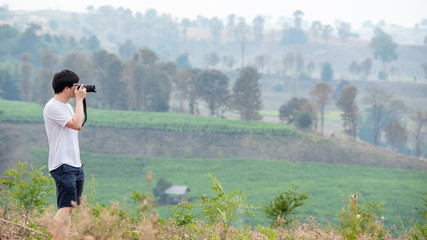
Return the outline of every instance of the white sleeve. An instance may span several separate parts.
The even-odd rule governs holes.
[[[67,109],[54,105],[48,109],[47,116],[51,121],[58,124],[63,127],[71,120],[73,116],[68,112],[67,113]]]

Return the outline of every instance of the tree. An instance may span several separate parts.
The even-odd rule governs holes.
[[[372,62],[370,58],[366,58],[359,66],[365,78],[368,78],[369,75],[372,67]]]
[[[318,32],[322,30],[322,25],[320,21],[313,21],[310,28],[313,33],[314,37],[317,38],[318,38]]]
[[[166,204],[167,198],[167,194],[166,196],[165,190],[172,186],[172,183],[171,183],[164,178],[160,178],[157,183],[156,187],[153,190],[153,195],[156,197],[159,204]]]
[[[76,53],[78,52],[74,52],[69,54],[62,60],[62,66],[65,68],[75,72],[78,73],[79,77],[87,84],[91,84],[93,80],[95,74],[93,70],[93,65],[92,61],[85,56],[87,55]]]
[[[177,95],[179,103],[179,111],[183,113],[183,104],[185,99],[188,99],[188,97],[190,89],[190,84],[192,80],[193,77],[191,69],[183,69],[185,70],[177,71],[173,78],[174,88],[177,93]]]
[[[293,13],[294,19],[294,24],[295,28],[301,29],[302,22],[302,18],[304,15],[304,14],[301,10],[297,10]]]
[[[212,67],[217,65],[219,63],[220,59],[217,53],[215,52],[210,52],[212,53],[205,54],[204,57],[205,62],[208,68],[212,66]]]
[[[253,31],[254,37],[256,42],[261,42],[263,38],[264,26],[265,19],[261,16],[257,16],[257,17],[253,19],[252,24],[253,22]]]
[[[150,66],[155,64],[159,58],[155,52],[148,48],[144,48],[140,50],[140,59],[143,65],[144,64],[146,66]]]
[[[214,41],[219,43],[221,40],[222,32],[223,28],[223,24],[221,20],[216,17],[214,17],[210,19],[209,24],[209,29],[211,34]]]
[[[1,75],[3,78],[3,83],[1,87],[3,95],[1,96],[3,99],[12,100],[20,100],[19,82],[19,78],[13,75],[17,75],[18,74],[13,74],[13,69],[4,69]]]
[[[19,89],[21,94],[20,96],[21,100],[26,101],[31,101],[32,99],[32,91],[31,91],[33,87],[33,67],[31,63],[30,62],[31,56],[32,58],[31,54],[27,53],[23,53],[21,56],[20,73],[20,82]]]
[[[37,73],[37,80],[36,92],[37,92],[36,96],[37,102],[41,103],[45,103],[52,97],[54,93],[51,88],[47,88],[46,86],[50,86],[52,81],[52,77],[55,72],[56,67],[59,61],[57,56],[47,49],[43,49],[40,54],[40,61],[42,65],[42,69]]]
[[[229,97],[230,97],[228,88],[229,80],[227,76],[221,72],[217,70],[205,70],[200,73],[197,80],[196,87],[199,95],[208,105],[208,107],[212,116],[216,114],[218,116],[221,114],[219,110],[223,107],[227,106],[229,102]]]
[[[337,102],[336,104],[343,112],[341,116],[343,120],[343,124],[344,130],[345,132],[354,138],[356,138],[357,134],[357,128],[358,110],[355,99],[357,95],[357,89],[354,85],[350,85],[345,87],[341,90],[341,92],[340,97]]]
[[[318,83],[315,87],[315,88],[310,91],[310,94],[313,101],[316,105],[321,115],[321,135],[323,135],[324,119],[324,113],[325,107],[328,102],[333,91],[333,89],[326,83]]]
[[[188,57],[188,53],[183,53],[185,54],[181,54],[176,58],[175,62],[179,70],[186,69],[190,69],[192,67]]]
[[[129,38],[126,42],[119,46],[119,54],[122,60],[125,61],[126,61],[132,58],[133,55],[137,52],[137,48]]]
[[[375,36],[371,39],[370,46],[374,51],[374,57],[375,59],[379,59],[382,61],[383,65],[383,72],[385,72],[386,67],[386,63],[390,62],[397,59],[398,57],[396,50],[398,46],[398,44],[394,43],[392,37],[388,34],[384,32],[379,28],[378,27],[375,31]]]
[[[372,120],[373,142],[375,146],[377,146],[381,136],[382,132],[389,121],[399,119],[399,115],[405,108],[404,103],[400,100],[396,99],[394,95],[377,86],[372,88],[368,89],[367,94],[363,100],[364,103],[370,106],[369,110],[372,115]]]
[[[297,208],[304,205],[306,200],[311,199],[307,193],[298,193],[296,187],[292,186],[290,190],[279,194],[272,200],[271,200],[269,204],[264,206],[263,210],[268,218],[272,220],[271,226],[277,224],[278,218],[285,220],[285,224],[288,225],[292,223],[296,218],[296,214],[299,213],[295,211]]]
[[[118,57],[114,54],[109,53],[104,50],[93,53],[93,62],[95,71],[99,74],[96,75],[96,80],[99,84],[99,92],[101,96],[104,108],[108,109],[117,108],[116,104],[117,98],[111,96],[116,96],[121,93],[118,91],[125,91],[125,89],[120,88],[119,85],[120,76],[123,69],[122,63]]]
[[[296,117],[301,110],[302,106],[308,102],[308,100],[304,98],[293,97],[285,104],[280,107],[279,112],[279,118],[281,121],[285,121],[289,124],[295,124],[296,118]]]
[[[330,33],[334,30],[331,25],[325,25],[324,27],[323,25],[322,32],[322,37],[325,41],[326,43],[329,39],[330,35]]]
[[[260,77],[258,73],[254,68],[250,67],[246,67],[240,71],[239,76],[234,85],[232,89],[233,93],[233,107],[240,112],[240,118],[243,120],[252,120],[256,121],[262,119],[262,116],[258,113],[262,109],[261,88],[259,82]]]
[[[329,82],[333,79],[333,75],[334,71],[333,71],[331,63],[327,62],[323,64],[321,74],[321,80],[324,82]]]
[[[418,110],[411,116],[411,120],[414,122],[415,126],[415,155],[418,159],[419,158],[421,154],[421,146],[423,139],[427,133],[427,129],[423,126],[427,125],[427,111],[423,110]]]
[[[402,125],[399,121],[393,120],[386,125],[386,126],[384,130],[385,134],[386,141],[391,145],[392,150],[396,149],[395,148],[400,146],[406,141],[407,137],[406,131],[406,127]]]
[[[143,107],[145,111],[160,112],[165,112],[169,110],[169,106],[170,96],[172,89],[172,84],[171,77],[166,72],[161,70],[157,66],[153,66],[145,69],[144,79],[143,85],[144,83]]]

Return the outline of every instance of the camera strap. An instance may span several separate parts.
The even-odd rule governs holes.
[[[87,111],[86,102],[86,98],[83,99],[83,104],[84,116],[85,116],[82,126],[83,127],[87,119]]]

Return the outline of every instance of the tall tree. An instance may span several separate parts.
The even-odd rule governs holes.
[[[333,77],[333,75],[334,71],[333,71],[331,63],[327,62],[322,65],[321,78],[321,80],[324,82],[328,82],[332,81]]]
[[[27,53],[23,53],[21,56],[20,73],[20,80],[19,89],[21,94],[20,96],[21,100],[26,101],[31,101],[32,99],[33,78],[33,66],[30,62],[31,56],[32,58],[31,54]]]
[[[104,50],[93,53],[93,60],[95,71],[97,72],[96,79],[99,84],[100,93],[102,101],[104,108],[109,109],[117,108],[116,101],[118,99],[111,96],[117,96],[119,93],[119,91],[125,91],[125,89],[120,89],[119,84],[120,77],[123,67],[121,61],[115,54],[109,53]]]
[[[263,17],[262,16],[258,16],[254,18],[252,22],[253,24],[253,28],[252,26],[254,36],[254,40],[257,42],[261,42],[263,38],[264,27],[264,23],[265,21]]]
[[[313,21],[310,28],[313,33],[315,39],[316,38],[317,40],[319,32],[320,31],[322,30],[322,25],[320,21]]]
[[[162,70],[155,66],[150,67],[146,68],[144,78],[144,95],[143,106],[145,111],[156,112],[167,112],[170,106],[169,105],[170,97],[172,90],[172,83],[171,76],[168,75],[167,72]]]
[[[384,130],[385,134],[386,141],[390,144],[393,151],[395,150],[395,148],[400,146],[406,141],[407,137],[406,131],[406,127],[402,125],[399,121],[395,120],[391,120],[386,126]]]
[[[51,88],[46,87],[50,86],[52,82],[52,77],[55,72],[56,68],[58,64],[58,58],[55,54],[48,50],[44,48],[41,52],[39,57],[42,67],[37,74],[36,98],[37,102],[42,103],[46,103],[54,94]]]
[[[374,51],[374,57],[375,59],[379,59],[382,61],[383,65],[383,71],[385,74],[386,68],[386,63],[390,62],[397,59],[399,55],[395,52],[398,46],[399,45],[395,43],[390,35],[384,32],[381,28],[377,28],[375,31],[375,36],[371,39],[370,46]]]
[[[240,71],[239,76],[236,81],[232,89],[233,93],[233,107],[240,112],[240,118],[243,120],[251,120],[256,121],[262,119],[262,116],[258,113],[262,108],[261,92],[261,88],[259,82],[260,77],[258,73],[254,68],[250,67],[246,67]]]
[[[220,114],[221,107],[225,107],[228,105],[230,96],[228,88],[229,80],[227,76],[221,72],[217,70],[205,70],[200,73],[197,81],[196,86],[198,93],[201,97],[208,105],[208,107],[212,116],[216,115],[219,116]]]
[[[214,17],[210,19],[209,24],[209,29],[212,37],[214,41],[218,43],[222,41],[221,40],[223,29],[223,24],[221,20],[216,17]]]
[[[325,25],[324,27],[323,25],[322,32],[322,37],[326,43],[329,40],[331,32],[334,30],[331,25]]]
[[[127,61],[132,58],[133,55],[137,52],[137,48],[129,38],[126,42],[119,46],[119,54],[121,58],[123,61]]]
[[[411,120],[414,122],[415,126],[415,155],[418,159],[419,158],[421,154],[421,145],[425,136],[427,133],[427,128],[426,130],[427,124],[427,111],[423,110],[418,110],[411,116]]]
[[[304,14],[301,10],[297,10],[293,13],[294,19],[294,27],[300,29],[302,24],[302,18],[304,15]]]
[[[354,138],[356,138],[357,134],[357,128],[358,110],[355,99],[357,95],[357,89],[354,85],[350,85],[345,87],[341,90],[341,92],[340,97],[337,102],[336,104],[343,112],[341,116],[343,120],[343,124],[344,130],[345,132]]]
[[[324,114],[325,108],[330,98],[333,91],[333,89],[326,83],[318,83],[315,87],[314,89],[310,90],[310,93],[312,100],[315,104],[320,112],[321,116],[321,135],[323,135],[324,121]]]
[[[405,108],[404,103],[400,100],[396,99],[394,95],[377,86],[372,88],[368,89],[367,94],[363,100],[364,103],[370,106],[369,110],[372,115],[372,119],[373,141],[375,146],[379,146],[378,145],[382,132],[389,121],[399,119],[400,114]]]

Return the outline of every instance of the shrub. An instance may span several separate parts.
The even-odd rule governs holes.
[[[278,225],[278,220],[282,219],[285,220],[285,225],[288,225],[293,222],[296,218],[297,213],[295,209],[305,204],[305,200],[311,199],[307,193],[300,193],[296,192],[296,187],[292,185],[292,189],[291,189],[286,192],[278,194],[275,198],[274,201],[270,201],[269,205],[264,206],[264,211],[266,214],[267,218],[273,219],[271,225]]]
[[[383,219],[381,213],[381,209],[382,203],[378,203],[370,202],[364,203],[361,207],[358,203],[359,199],[356,194],[354,194],[349,196],[348,207],[347,211],[345,207],[345,203],[343,200],[343,207],[342,212],[338,214],[341,218],[339,224],[338,230],[345,239],[353,239],[366,238],[369,236],[376,239],[391,239],[391,234],[390,236],[391,231],[394,227],[389,230],[387,235],[384,229],[384,225],[379,219]]]
[[[0,182],[8,189],[10,196],[18,205],[23,207],[28,215],[32,210],[40,208],[46,205],[48,197],[54,195],[54,180],[50,177],[43,174],[43,170],[46,166],[36,169],[30,164],[30,170],[27,170],[27,163],[22,163],[18,161],[15,169],[8,168],[1,177]]]

